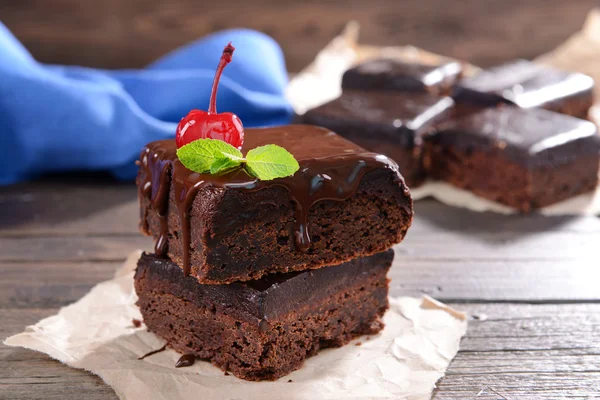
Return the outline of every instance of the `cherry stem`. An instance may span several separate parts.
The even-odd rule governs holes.
[[[224,49],[216,71],[212,87],[208,112],[208,114],[216,114],[216,101],[218,85],[223,71],[226,65],[231,62],[233,53],[235,49],[230,42]]]

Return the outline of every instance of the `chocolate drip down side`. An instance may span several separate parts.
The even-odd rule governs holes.
[[[194,365],[196,359],[195,355],[191,354],[183,354],[178,360],[175,365],[175,368],[188,367]]]
[[[155,244],[155,253],[163,258],[167,255],[168,247],[168,209],[169,187],[167,183],[170,177],[172,166],[171,160],[163,158],[160,151],[151,152],[147,146],[142,152],[140,156],[140,167],[143,172],[142,179],[138,180],[138,195],[141,199],[144,197],[150,199],[152,211],[156,213],[159,218],[160,224],[160,232],[159,237]],[[141,230],[148,230],[146,216],[143,216]]]
[[[177,157],[174,140],[167,140],[150,143],[141,153],[140,172],[138,181],[140,197],[150,198],[151,210],[161,218],[160,234],[156,245],[157,255],[166,255],[166,240],[168,233],[167,219],[168,213],[169,193],[172,187],[182,231],[181,236],[183,252],[183,269],[186,276],[190,273],[190,252],[191,242],[190,211],[199,189],[209,186],[252,192],[278,186],[287,188],[294,205],[295,226],[293,234],[295,246],[298,251],[306,252],[311,245],[308,229],[308,218],[311,207],[318,202],[326,200],[343,201],[351,197],[356,191],[364,175],[375,169],[388,168],[400,176],[395,163],[386,157],[378,154],[362,151],[347,151],[335,156],[311,158],[301,158],[292,152],[298,159],[301,168],[294,176],[267,181],[260,181],[249,175],[241,168],[223,175],[209,175],[196,173],[183,166]]]

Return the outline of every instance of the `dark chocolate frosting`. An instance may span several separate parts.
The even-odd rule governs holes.
[[[345,73],[342,80],[342,89],[359,89],[396,90],[419,91],[426,90],[441,84],[449,79],[455,79],[460,75],[462,68],[459,62],[450,61],[440,65],[436,65],[406,62],[391,58],[383,58],[366,61],[352,68]]]
[[[523,108],[539,107],[547,103],[584,92],[591,91],[594,85],[593,79],[587,75],[562,71],[526,60],[518,60],[485,70],[472,77],[464,79],[459,83],[456,89],[456,96],[458,100],[469,100],[468,96],[472,96],[472,100],[480,100],[493,103],[504,102],[511,103]]]
[[[366,123],[370,125],[387,128],[379,131],[386,132],[391,136],[400,131],[407,129],[411,131],[418,132],[429,126],[452,107],[455,102],[449,97],[442,97],[426,93],[382,92],[370,91],[345,91],[339,98],[307,112],[304,120],[310,121],[322,118],[326,120],[335,119],[342,120],[346,122]],[[395,137],[399,144],[409,138]]]
[[[349,284],[359,282],[372,274],[389,270],[394,257],[394,250],[390,250],[370,256],[357,258],[343,264],[305,271],[280,274],[271,274],[257,280],[245,282],[236,282],[229,284],[201,284],[193,277],[185,276],[177,265],[168,259],[159,258],[152,254],[143,254],[138,263],[136,274],[144,275],[146,280],[158,280],[162,288],[175,296],[192,302],[200,306],[214,306],[225,312],[243,320],[260,326],[262,321],[272,319],[297,309],[300,304],[308,304],[319,301],[332,295]]]
[[[385,168],[394,172],[401,179],[396,163],[383,155],[368,152],[326,129],[308,125],[290,125],[278,127],[257,129],[247,129],[245,133],[245,142],[242,151],[244,155],[249,149],[268,144],[277,144],[287,149],[299,161],[300,169],[293,176],[269,181],[261,181],[249,175],[242,168],[222,175],[199,174],[184,167],[176,156],[175,140],[166,140],[149,143],[142,151],[140,157],[140,171],[137,182],[140,196],[151,199],[152,210],[161,218],[161,233],[155,245],[156,255],[165,256],[168,230],[167,210],[169,202],[169,193],[172,184],[181,224],[184,253],[183,268],[186,276],[189,272],[190,222],[189,211],[199,188],[210,186],[214,186],[232,190],[255,191],[278,185],[289,190],[290,196],[295,204],[296,227],[294,236],[297,249],[305,252],[311,243],[307,230],[307,221],[309,209],[316,203],[322,200],[344,200],[352,196],[358,187],[363,176],[371,170]],[[141,224],[147,223],[144,215]]]
[[[507,106],[498,108],[490,108],[454,121],[437,134],[432,140],[446,145],[451,145],[459,147],[471,147],[475,146],[501,149],[513,159],[527,164],[550,161],[558,163],[588,154],[598,154],[600,150],[600,139],[597,128],[593,123],[573,117],[538,108],[528,109]]]

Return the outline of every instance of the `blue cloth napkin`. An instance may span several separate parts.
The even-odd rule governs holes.
[[[233,112],[240,117],[245,127],[280,125],[290,122],[292,111],[284,96],[287,77],[282,50],[272,38],[253,30],[231,30],[219,32],[174,51],[141,70],[105,70],[68,66],[45,65],[37,62],[4,25],[0,22],[0,184],[10,184],[49,172],[76,170],[108,170],[121,179],[132,179],[137,171],[134,163],[144,145],[151,141],[174,137],[177,122],[192,109],[207,109],[214,75],[223,47],[230,41],[236,48],[233,60],[225,69],[218,91],[217,110]]]

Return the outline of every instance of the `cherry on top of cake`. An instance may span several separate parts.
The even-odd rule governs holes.
[[[208,138],[221,140],[231,145],[236,148],[241,149],[244,141],[244,130],[242,122],[238,116],[229,112],[217,113],[216,106],[216,100],[219,82],[225,66],[230,63],[235,49],[230,42],[224,49],[216,71],[213,83],[208,111],[198,110],[192,110],[178,123],[176,134],[176,139],[177,149],[195,140]]]
[[[244,130],[242,122],[235,114],[227,112],[218,114],[216,108],[216,99],[219,81],[226,65],[231,61],[235,48],[229,43],[223,50],[214,78],[208,111],[198,110],[192,110],[178,124],[175,141],[177,149],[176,154],[180,162],[188,169],[197,173],[208,174],[220,174],[234,170],[244,168],[248,174],[261,180],[269,180],[293,175],[299,168],[297,161],[287,150],[279,146],[266,143],[260,147],[249,149],[245,157],[240,150],[244,143]]]

